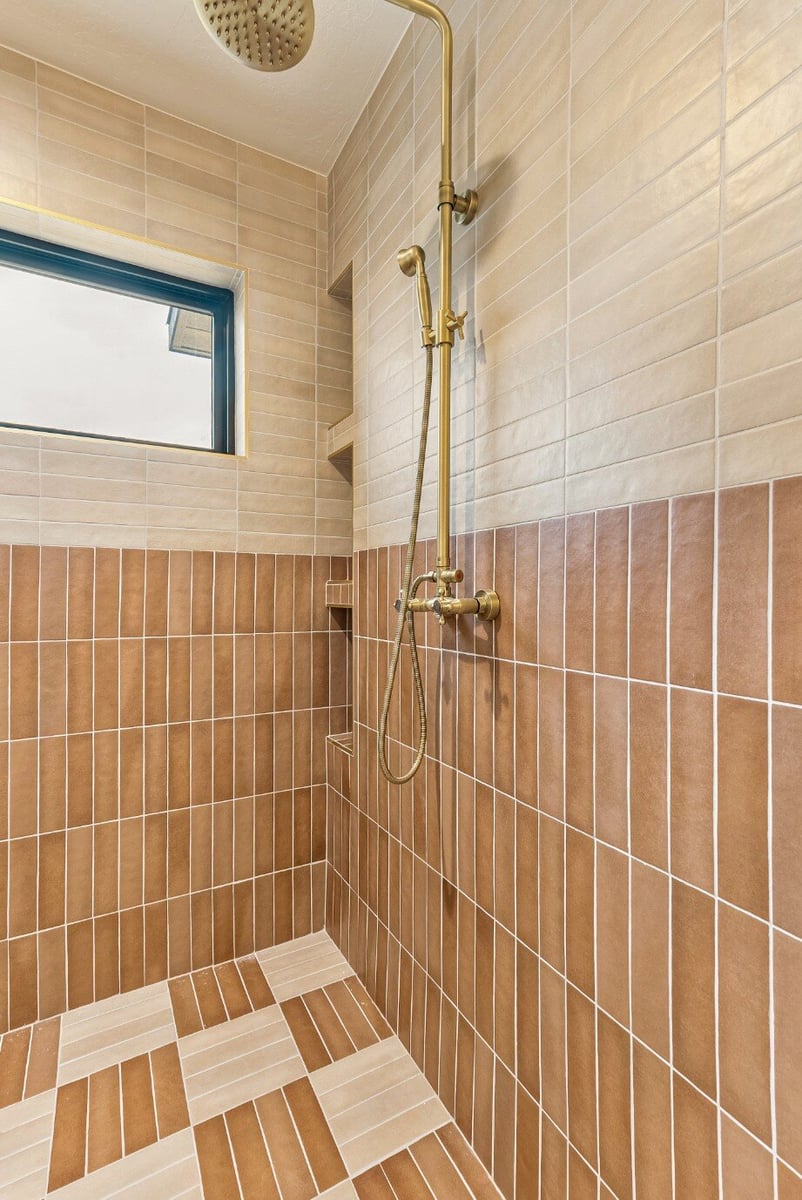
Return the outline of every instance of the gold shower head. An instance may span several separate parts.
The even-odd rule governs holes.
[[[273,72],[286,70],[300,62],[310,48],[315,20],[312,0],[195,0],[196,6],[206,27],[224,49],[244,64],[257,70]]]

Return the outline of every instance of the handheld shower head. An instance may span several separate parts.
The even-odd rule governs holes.
[[[286,70],[300,62],[310,48],[315,24],[313,0],[194,0],[205,26],[227,52],[250,67],[261,71],[274,72]]]
[[[406,276],[417,279],[417,286],[418,304],[422,329],[423,346],[434,345],[435,339],[433,328],[433,314],[431,294],[425,267],[426,258],[424,250],[416,245],[399,251],[397,258],[401,270]]]

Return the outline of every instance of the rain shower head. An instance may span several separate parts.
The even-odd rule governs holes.
[[[307,53],[311,45],[315,20],[312,0],[194,0],[206,28],[227,52],[251,68],[268,72],[283,71],[296,65]]]

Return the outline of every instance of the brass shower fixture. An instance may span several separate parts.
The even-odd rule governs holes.
[[[495,592],[483,591],[472,599],[461,601],[453,597],[453,585],[462,581],[462,573],[452,570],[450,547],[451,423],[452,357],[456,334],[464,340],[467,312],[457,314],[453,308],[453,221],[469,226],[477,214],[480,200],[476,191],[457,192],[453,179],[453,79],[454,65],[453,32],[449,21],[440,8],[429,0],[388,0],[393,4],[431,21],[438,27],[442,44],[441,120],[441,177],[438,193],[440,269],[440,306],[433,325],[431,315],[427,317],[426,300],[429,290],[426,278],[424,252],[418,247],[400,251],[398,258],[401,269],[407,276],[417,277],[423,346],[435,346],[439,355],[439,461],[437,559],[432,581],[436,588],[436,597],[418,601],[413,595],[405,598],[409,612],[433,611],[441,621],[461,615],[472,614],[483,620],[495,620],[500,612],[500,602]],[[419,582],[429,581],[424,576]]]

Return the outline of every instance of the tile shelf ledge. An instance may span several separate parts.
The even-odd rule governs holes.
[[[353,608],[354,594],[354,587],[353,580],[333,580],[326,583],[326,607],[330,609],[345,609],[349,610]]]

